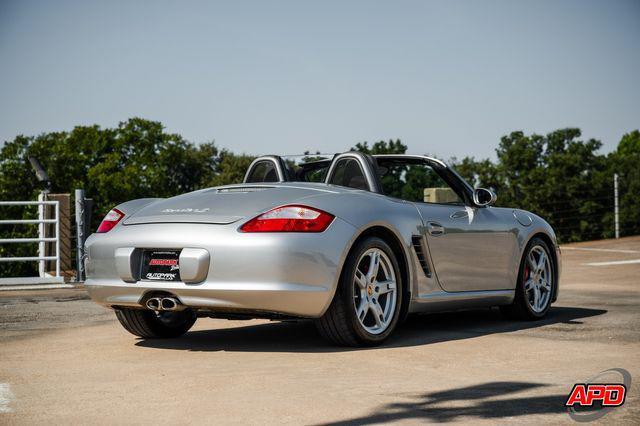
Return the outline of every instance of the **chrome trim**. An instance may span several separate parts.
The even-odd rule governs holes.
[[[149,309],[157,312],[162,311],[178,311],[186,309],[184,305],[182,305],[178,299],[173,297],[153,297],[146,300],[145,306]]]
[[[166,298],[162,298],[160,302],[160,306],[161,310],[169,311],[173,311],[180,310],[184,309],[184,306],[182,306],[178,299],[171,297],[164,297]]]
[[[445,233],[445,228],[441,224],[437,222],[429,221],[427,224],[428,233],[431,235],[436,236],[444,235]]]
[[[161,299],[156,297],[152,298],[149,298],[145,304],[148,309],[153,310],[160,310],[161,306]]]
[[[497,196],[494,192],[489,189],[483,188],[476,188],[473,192],[473,201],[477,206],[481,207],[485,207],[493,205],[496,201],[497,200]],[[478,194],[477,196],[479,190],[488,191],[491,195],[491,196],[490,200],[485,203],[481,203],[478,199]]]

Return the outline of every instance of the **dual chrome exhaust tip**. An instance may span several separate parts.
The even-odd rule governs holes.
[[[174,297],[151,297],[146,302],[146,308],[156,311],[176,311],[184,309],[184,305],[182,305],[178,299]]]

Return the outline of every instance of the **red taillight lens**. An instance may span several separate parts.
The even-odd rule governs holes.
[[[330,224],[333,220],[334,216],[323,211],[309,207],[297,205],[291,205],[276,208],[269,211],[258,216],[244,224],[240,229],[241,232],[323,232]]]
[[[115,208],[110,210],[104,218],[100,224],[96,232],[99,233],[105,233],[111,230],[119,222],[125,217],[124,213]]]

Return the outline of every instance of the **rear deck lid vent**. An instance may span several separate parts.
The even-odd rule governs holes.
[[[271,186],[249,187],[243,186],[245,187],[232,187],[220,188],[215,191],[218,193],[246,193],[262,191],[274,188]]]

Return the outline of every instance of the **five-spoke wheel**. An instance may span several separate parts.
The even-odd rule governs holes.
[[[551,295],[553,277],[551,264],[545,248],[539,245],[537,245],[531,248],[527,256],[524,271],[524,288],[529,305],[533,311],[538,313],[544,311],[549,303]]]
[[[377,237],[368,237],[357,243],[351,251],[343,269],[337,291],[331,304],[325,313],[316,323],[321,334],[336,344],[354,346],[379,344],[391,334],[398,322],[402,299],[403,282],[396,256],[390,246],[383,240]]]
[[[361,255],[354,276],[354,308],[358,319],[363,327],[371,334],[379,334],[385,331],[393,318],[396,305],[396,278],[392,263],[383,250],[378,248],[371,248]]]
[[[513,303],[507,306],[501,306],[501,310],[508,316],[517,318],[530,320],[542,318],[550,307],[555,286],[555,276],[554,265],[549,248],[545,241],[539,238],[533,238],[525,250],[521,264],[519,276]]]

